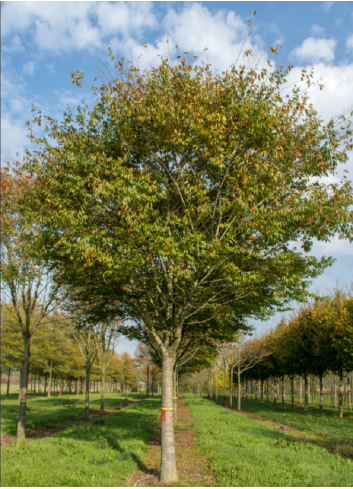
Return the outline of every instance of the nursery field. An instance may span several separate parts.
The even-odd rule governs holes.
[[[207,457],[210,472],[219,486],[350,486],[353,479],[353,461],[352,457],[353,419],[340,419],[332,416],[281,407],[247,400],[241,405],[245,411],[241,414],[193,394],[184,394],[184,401],[190,412],[191,425],[187,427],[197,436],[198,444],[194,449],[195,466],[199,455]],[[48,399],[42,395],[29,396],[28,404],[27,427],[28,440],[17,443],[12,443],[2,446],[2,485],[11,487],[38,486],[124,486],[129,477],[138,470],[147,473],[145,458],[150,449],[147,442],[158,434],[161,398],[157,397],[145,399],[137,394],[108,394],[106,401],[107,416],[99,417],[99,394],[92,394],[90,402],[90,422],[83,422],[83,396],[65,395]],[[8,441],[15,432],[18,406],[15,393],[9,399],[2,395],[2,435]]]
[[[257,414],[267,413],[267,420],[278,421],[272,425],[225,408],[203,398],[190,394],[185,394],[186,405],[190,408],[194,431],[199,440],[200,451],[209,457],[211,470],[215,473],[219,486],[320,486],[324,487],[337,486],[351,486],[353,478],[353,459],[336,455],[317,443],[314,435],[318,436],[320,432],[319,423],[311,424],[314,417],[305,413],[301,419],[297,412],[291,414],[287,411],[283,412],[276,407],[262,405],[263,411],[258,410]],[[337,441],[344,436],[348,443],[353,439],[353,421],[335,419],[320,415],[321,425],[331,438]],[[295,429],[283,431],[276,426],[279,421],[302,429],[300,437]],[[250,408],[252,403],[254,413],[256,409],[255,402],[249,403],[243,409]]]
[[[69,426],[54,435],[19,443],[13,443],[2,447],[1,459],[2,465],[2,485],[11,487],[56,486],[123,486],[128,475],[141,466],[141,458],[147,450],[146,442],[153,434],[158,425],[158,420],[160,413],[160,399],[137,400],[138,395],[112,394],[106,400],[107,412],[110,407],[121,407],[131,402],[129,406],[108,415],[77,425],[68,419],[83,414],[83,405],[73,404],[74,400],[84,396],[72,396],[66,395],[61,398],[29,400],[28,425],[37,427],[49,425],[54,431],[61,421],[65,420]],[[16,406],[3,401],[2,407],[3,431],[13,433]],[[91,396],[90,408],[99,410],[99,394]],[[36,410],[34,406],[44,408]],[[29,429],[28,435],[32,436]]]

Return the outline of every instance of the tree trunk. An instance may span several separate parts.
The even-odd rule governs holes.
[[[334,409],[337,409],[337,392],[336,379],[336,375],[334,375],[333,378],[333,395]]]
[[[154,372],[152,369],[152,375],[151,390],[151,395],[153,398],[154,394]]]
[[[343,376],[342,372],[339,372],[339,401],[338,412],[338,416],[339,418],[343,418]]]
[[[22,365],[22,375],[20,389],[20,398],[19,413],[17,429],[17,439],[25,438],[25,431],[26,409],[27,393],[29,372],[30,356],[30,337],[26,337],[24,343],[24,355]]]
[[[320,388],[320,412],[323,413],[323,382],[322,375],[319,376]]]
[[[10,382],[11,368],[9,368],[8,371],[7,387],[6,397],[7,396],[8,398],[10,391]]]
[[[230,391],[229,406],[232,407],[233,395],[233,371],[234,367],[232,366],[230,369]]]
[[[226,376],[227,372],[226,368],[226,364],[224,364],[224,382],[223,399],[223,404],[226,405]]]
[[[104,414],[104,409],[105,391],[105,370],[102,370],[101,385],[101,397],[100,410],[100,414]]]
[[[47,392],[47,374],[45,374],[44,387],[44,396]]]
[[[285,384],[283,378],[281,382],[282,384],[282,407],[286,406],[285,405]]]
[[[160,480],[161,484],[173,484],[178,481],[175,456],[174,431],[173,415],[170,414],[173,409],[173,381],[175,358],[167,353],[163,351],[162,386],[162,406],[161,429],[161,457]]]
[[[307,375],[304,376],[305,386],[305,406],[304,410],[307,411],[308,409],[308,380]]]
[[[177,421],[177,403],[178,399],[177,394],[177,371],[175,367],[173,377],[173,395],[174,419],[174,423],[178,422]]]
[[[238,368],[237,375],[238,382],[237,391],[237,409],[239,413],[241,410],[241,375],[240,368]]]
[[[267,378],[267,393],[266,391],[267,398],[267,402],[269,402],[269,381]]]
[[[147,368],[147,387],[146,385],[147,389],[146,392],[147,393],[147,397],[149,397],[149,368]]]
[[[347,379],[347,389],[348,403],[348,407],[349,411],[352,411],[352,393],[350,379],[348,374]]]
[[[47,397],[50,398],[51,392],[52,376],[52,360],[51,363],[49,375],[48,392]]]
[[[63,393],[64,382],[63,379],[60,379],[60,389],[59,396],[61,397]]]
[[[294,410],[294,379],[292,376],[291,381],[291,401],[292,407]]]
[[[277,379],[274,379],[274,392],[273,396],[274,400],[274,404],[276,404],[277,400]]]
[[[80,378],[78,377],[76,381],[76,395],[79,395],[80,385]]]
[[[302,377],[300,377],[299,380],[299,402],[301,406],[302,404]]]
[[[261,402],[264,402],[264,382],[261,378],[260,391],[260,398]]]
[[[85,391],[85,409],[84,416],[87,420],[89,417],[89,403],[90,383],[90,360],[89,355],[86,361],[86,372]]]
[[[209,372],[208,375],[208,398],[210,401],[212,397],[211,380],[211,372]]]
[[[217,403],[218,397],[218,378],[217,371],[216,369],[215,376],[216,381],[215,390],[215,399]]]

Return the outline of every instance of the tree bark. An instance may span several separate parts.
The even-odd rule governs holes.
[[[7,396],[8,398],[10,391],[10,382],[11,368],[9,368],[8,371],[7,387],[6,397]]]
[[[350,379],[348,374],[347,379],[347,385],[348,407],[349,411],[352,411],[352,393]]]
[[[286,406],[285,405],[285,383],[283,379],[282,378],[281,384],[282,382],[282,407]]]
[[[47,374],[45,374],[44,387],[44,396],[47,392]]]
[[[263,379],[261,379],[260,392],[260,397],[261,403],[263,403],[264,393],[264,384]]]
[[[177,400],[178,402],[177,395],[177,372],[176,368],[174,368],[173,379],[173,395],[174,419],[174,423],[177,422]]]
[[[233,399],[233,371],[234,367],[232,366],[230,369],[230,393],[229,406],[232,407]]]
[[[294,410],[294,379],[295,378],[291,377],[291,401],[292,407]]]
[[[147,366],[147,387],[146,385],[147,389],[147,397],[149,397],[149,369]]]
[[[274,404],[276,404],[277,400],[277,379],[274,379]]]
[[[24,340],[24,355],[22,365],[22,373],[20,389],[20,398],[19,413],[17,429],[17,439],[25,438],[25,432],[26,410],[27,393],[29,372],[30,356],[30,337],[26,337]]]
[[[166,352],[163,352],[162,385],[162,408],[167,410],[162,410],[161,429],[161,457],[160,480],[162,484],[172,484],[178,481],[175,456],[174,433],[174,425],[173,421],[174,417],[171,413],[173,409],[173,381],[175,358]]]

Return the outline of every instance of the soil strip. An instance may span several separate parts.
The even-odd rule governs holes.
[[[216,478],[209,468],[209,460],[207,456],[200,454],[197,450],[198,440],[192,432],[190,418],[190,410],[184,403],[184,399],[180,398],[178,405],[178,419],[175,425],[175,443],[177,464],[177,468],[179,479],[178,486],[195,487],[212,487],[216,485]],[[147,443],[150,449],[147,455],[143,459],[141,468],[134,473],[129,475],[124,487],[165,487],[159,481],[159,472],[161,453],[161,436],[159,427],[154,438]]]

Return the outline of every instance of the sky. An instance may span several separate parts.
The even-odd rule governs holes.
[[[112,48],[116,58],[124,57],[146,68],[158,60],[158,54],[165,54],[167,47],[175,45],[199,57],[198,62],[209,62],[217,70],[221,70],[236,62],[241,48],[251,49],[262,67],[270,60],[274,65],[294,65],[288,82],[297,80],[302,69],[314,66],[316,80],[321,78],[325,88],[321,91],[314,87],[309,90],[310,100],[324,122],[353,106],[353,6],[352,2],[160,2],[18,2],[3,1],[1,5],[1,163],[22,157],[26,148],[31,147],[25,122],[30,119],[32,106],[59,121],[68,104],[74,109],[84,99],[90,107],[95,102],[91,88],[106,72],[108,47]],[[312,292],[327,293],[338,283],[347,287],[353,279],[353,245],[347,241],[339,241],[336,236],[330,243],[315,243],[310,253],[318,257],[324,255],[336,258],[336,263],[312,283]],[[265,323],[251,322],[259,333],[278,324],[279,314]],[[68,70],[84,72],[84,82],[81,89],[73,85]],[[119,344],[118,351],[134,352],[137,343],[124,340]],[[340,167],[330,181],[340,181],[344,167]],[[345,169],[353,175],[353,158],[351,154]],[[281,44],[276,55],[269,48]],[[248,19],[253,21],[250,31],[247,27]]]

